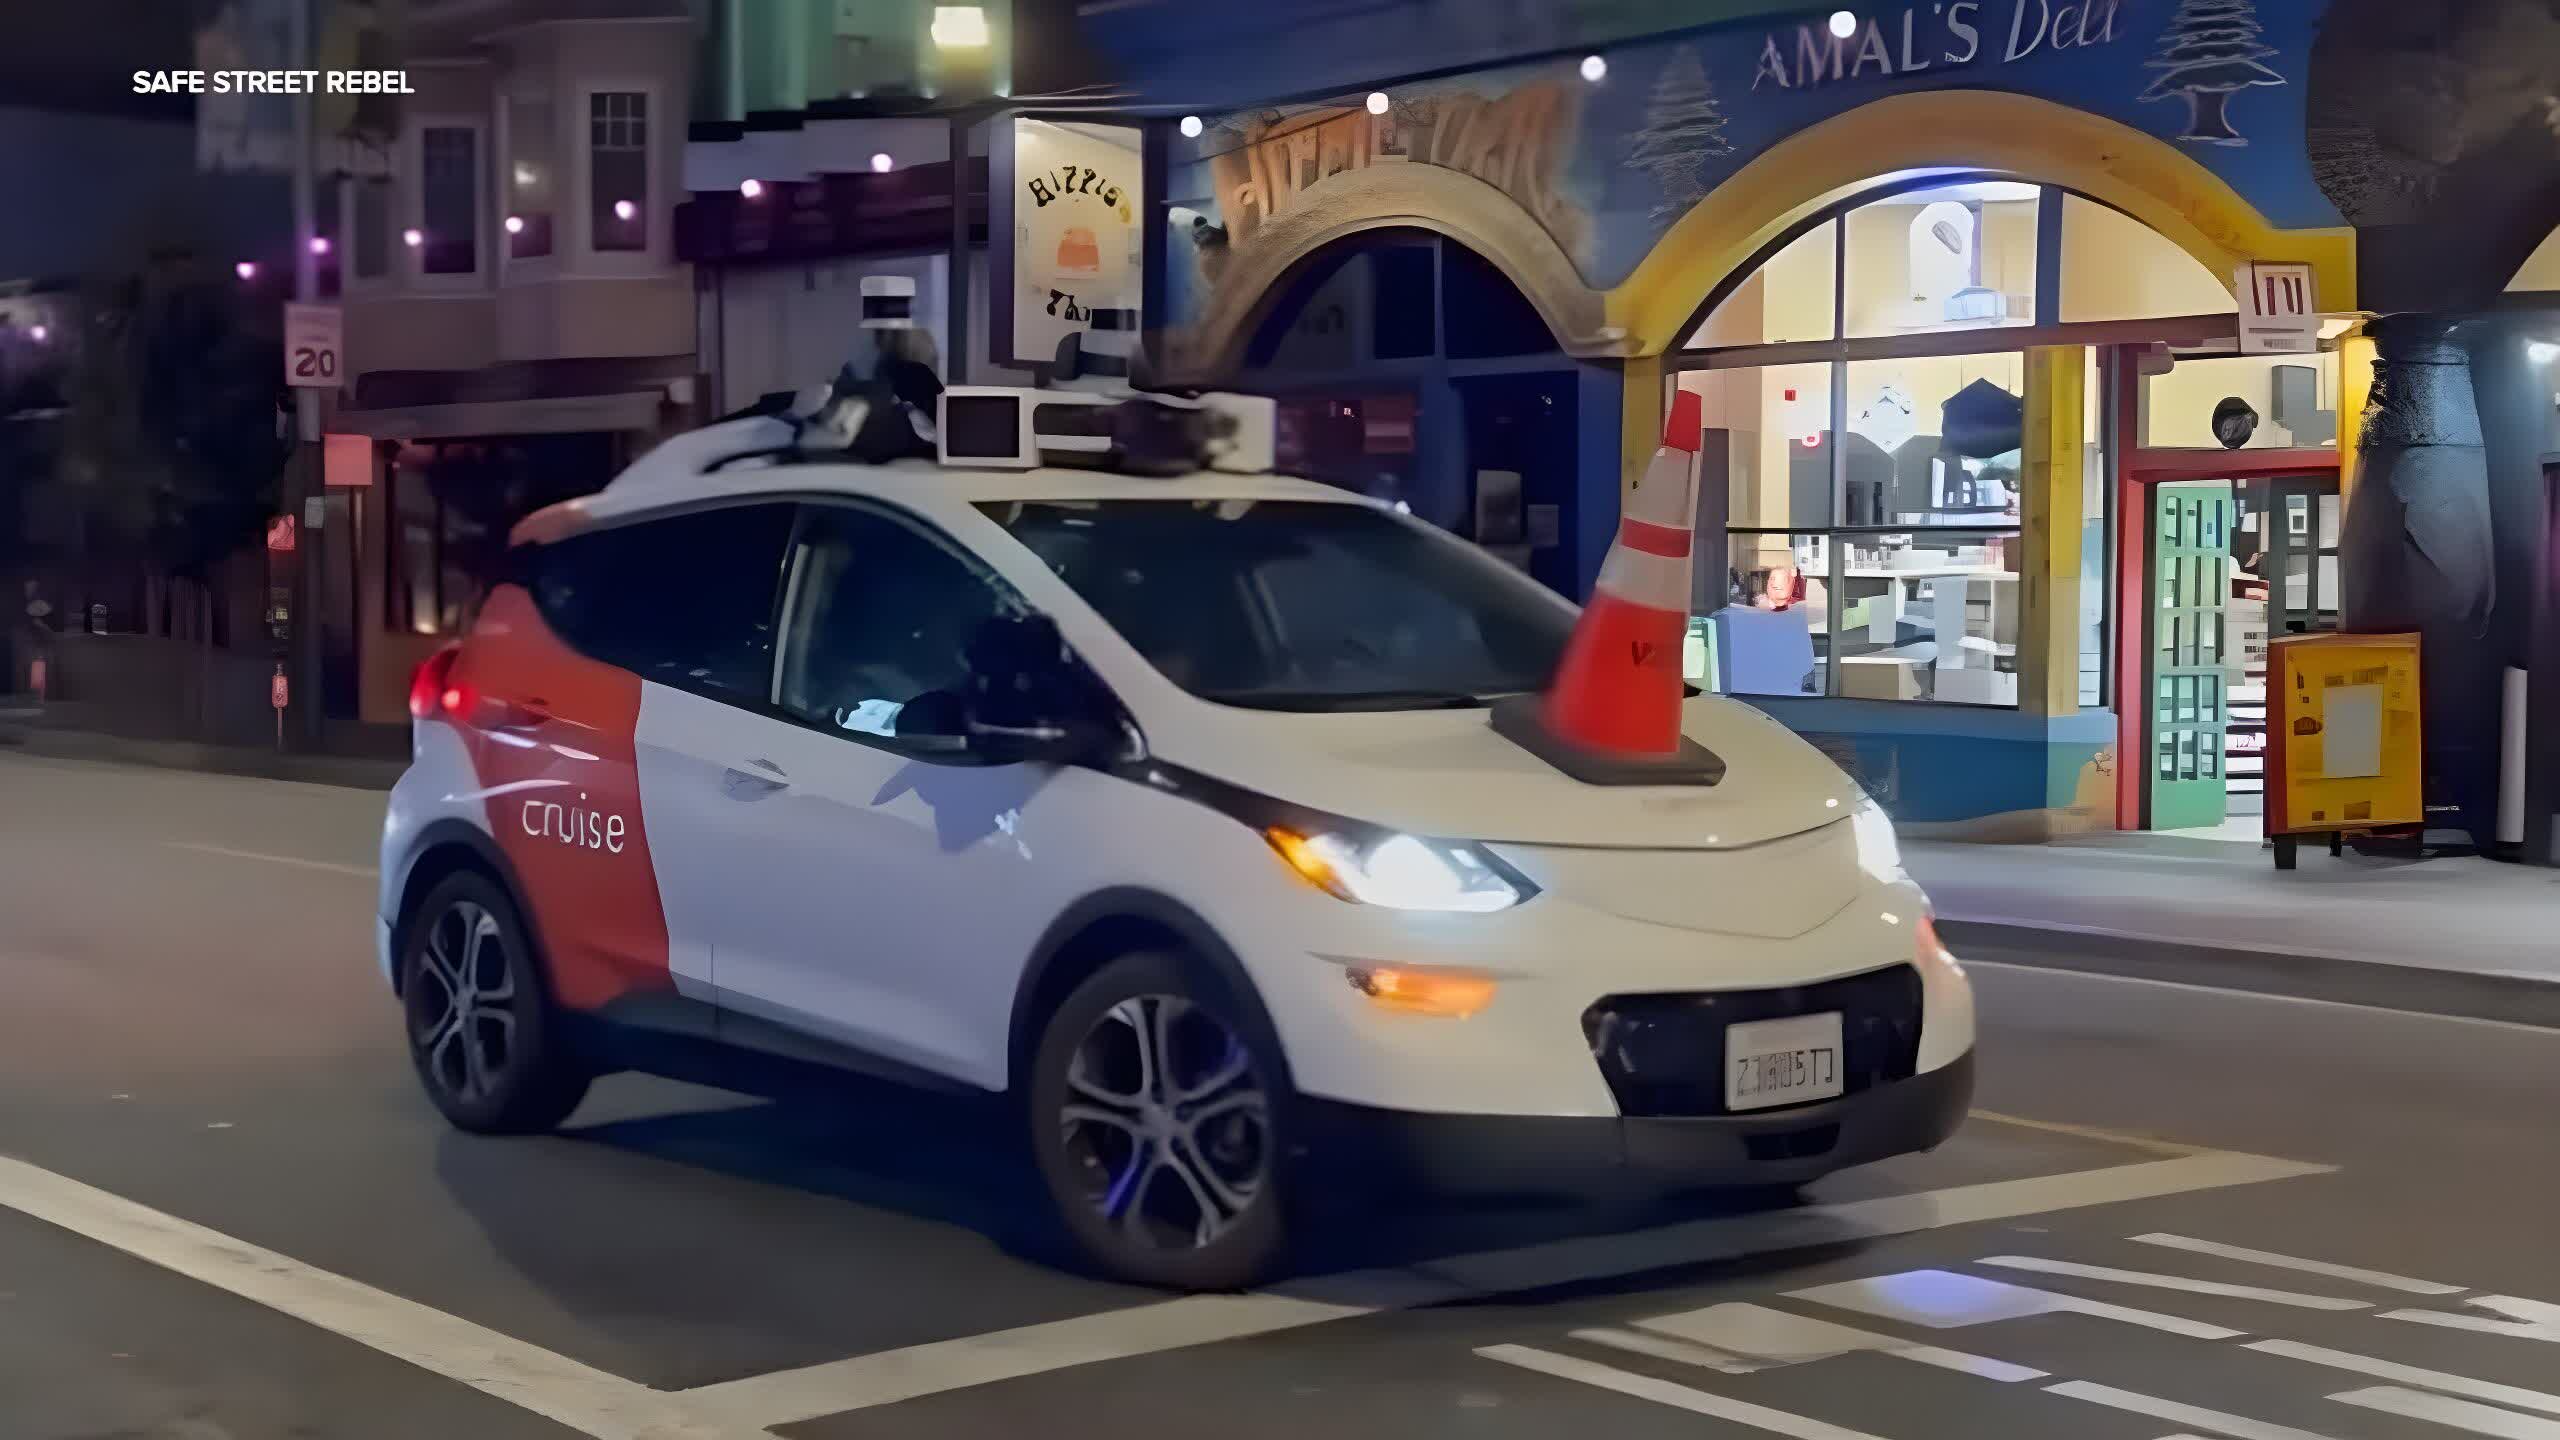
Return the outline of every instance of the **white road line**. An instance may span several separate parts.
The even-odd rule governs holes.
[[[721,1412],[767,1428],[1072,1366],[1299,1328],[1343,1318],[1805,1248],[1851,1243],[1972,1223],[2334,1172],[2335,1167],[2229,1152],[2203,1152],[2184,1157],[1694,1222],[1619,1235],[1583,1237],[1388,1270],[1313,1279],[1276,1292],[1162,1302],[734,1380],[684,1393],[716,1402]],[[2205,1338],[2229,1338],[2239,1333],[2165,1316],[2138,1322]],[[2047,1308],[2126,1317],[2145,1313],[2053,1295]]]
[[[1880,1440],[1876,1436],[1762,1406],[1712,1394],[1675,1383],[1571,1357],[1517,1345],[1497,1345],[1476,1349],[1476,1355],[1527,1370],[1578,1382],[1800,1440]]]
[[[2182,1156],[2200,1153],[2200,1147],[2133,1132],[2091,1125],[2030,1119],[1998,1112],[1976,1109],[1969,1112],[1969,1118],[2046,1132],[2096,1140],[2170,1156]]]
[[[1793,1298],[1929,1328],[1956,1328],[2036,1315],[2071,1314],[2107,1319],[2195,1339],[2222,1340],[2237,1338],[2246,1332],[2163,1313],[2144,1310],[1942,1270],[1918,1270],[1881,1277],[1824,1285],[1787,1292]]]
[[[2560,1422],[2532,1417],[2470,1401],[2392,1387],[2376,1387],[2328,1396],[2334,1401],[2509,1440],[2560,1440]]]
[[[2547,1393],[2288,1340],[2274,1339],[2252,1342],[2243,1348],[2306,1362],[2528,1410],[2560,1416],[2560,1394]]]
[[[2252,999],[2281,1004],[2351,1010],[2412,1020],[2498,1029],[2560,1040],[2560,1028],[2488,1018],[2399,1009],[2383,1005],[2177,981],[2055,966],[1983,960],[1967,956],[1961,961],[1967,970],[1983,969],[2176,990],[2223,998]]]
[[[2153,1233],[2130,1237],[2132,1241],[2245,1262],[2283,1268],[2415,1294],[2441,1296],[2462,1293],[2466,1288],[2349,1266],[2291,1256],[2166,1233]]]
[[[375,867],[314,860],[239,849],[210,843],[178,840],[161,840],[163,846],[197,852],[373,879],[379,874]]]
[[[2237,1440],[2330,1440],[2311,1432],[2084,1381],[2070,1381],[2046,1387],[2047,1392],[2169,1421]]]
[[[2128,1285],[2220,1297],[2255,1300],[2309,1310],[2344,1311],[2372,1309],[2371,1302],[2260,1287],[2191,1279],[2186,1277],[2026,1256],[2003,1255],[1980,1258],[1977,1264],[2112,1282]]]
[[[884,1352],[704,1386],[682,1393],[706,1412],[736,1417],[737,1422],[768,1427],[1061,1369],[1290,1329],[1370,1312],[1369,1308],[1253,1294],[1195,1296]]]
[[[1417,1269],[1448,1284],[1453,1297],[1509,1293],[1784,1250],[1825,1246],[1966,1224],[2265,1181],[2332,1173],[2336,1167],[2228,1152],[2206,1152],[2182,1157],[1701,1221],[1613,1236],[1583,1237],[1483,1255],[1435,1261]]]
[[[2465,1303],[2513,1317],[2505,1320],[2494,1320],[2469,1314],[2402,1309],[2384,1312],[2383,1318],[2517,1338],[2560,1343],[2560,1305],[2506,1295],[2483,1295],[2469,1298]]]
[[[1632,1331],[1610,1328],[1592,1328],[1568,1331],[1569,1338],[1733,1375],[1752,1374],[1772,1367],[1770,1363],[1728,1354],[1700,1344]]]
[[[736,1440],[762,1431],[704,1425],[688,1403],[423,1305],[313,1267],[14,1159],[0,1156],[0,1204],[194,1280],[223,1290],[543,1416],[595,1440]]]
[[[1986,1357],[1929,1345],[1749,1303],[1724,1303],[1693,1311],[1640,1320],[1637,1326],[1727,1353],[1783,1366],[1807,1363],[1853,1352],[1875,1352],[2005,1383],[2047,1378],[2045,1372]]]

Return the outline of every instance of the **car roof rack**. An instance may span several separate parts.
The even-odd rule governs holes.
[[[1049,466],[1168,478],[1209,470],[1269,474],[1276,461],[1276,404],[1267,397],[1156,387],[1152,380],[1133,309],[1097,309],[1087,330],[1071,333],[1060,342],[1049,387],[939,386],[926,368],[911,364],[894,389],[885,370],[866,383],[845,366],[828,385],[766,395],[699,430],[670,438],[636,461],[611,483],[663,483],[743,464],[884,463],[900,459],[928,459],[950,468],[1029,470]],[[884,313],[875,319],[871,290],[865,288],[865,328],[910,329],[892,294],[878,297]]]

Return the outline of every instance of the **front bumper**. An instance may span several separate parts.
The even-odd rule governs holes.
[[[1305,1160],[1324,1173],[1441,1193],[1571,1194],[1628,1183],[1705,1187],[1803,1183],[1844,1168],[1936,1147],[1954,1133],[1967,1114],[1974,1086],[1974,1057],[1970,1050],[1943,1066],[1830,1101],[1751,1114],[1669,1118],[1565,1117],[1417,1113],[1305,1098],[1293,1117]]]

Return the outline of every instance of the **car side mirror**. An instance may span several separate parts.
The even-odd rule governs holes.
[[[1110,707],[1100,685],[1067,646],[1054,620],[1045,614],[996,617],[981,624],[965,645],[968,675],[964,704],[964,729],[970,751],[994,763],[1072,763],[1096,752],[1113,732]]]

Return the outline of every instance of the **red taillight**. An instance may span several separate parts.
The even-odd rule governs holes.
[[[425,719],[441,710],[448,715],[459,715],[467,700],[461,687],[452,682],[451,676],[460,655],[460,645],[456,643],[440,648],[419,665],[414,673],[407,707],[414,718]]]

